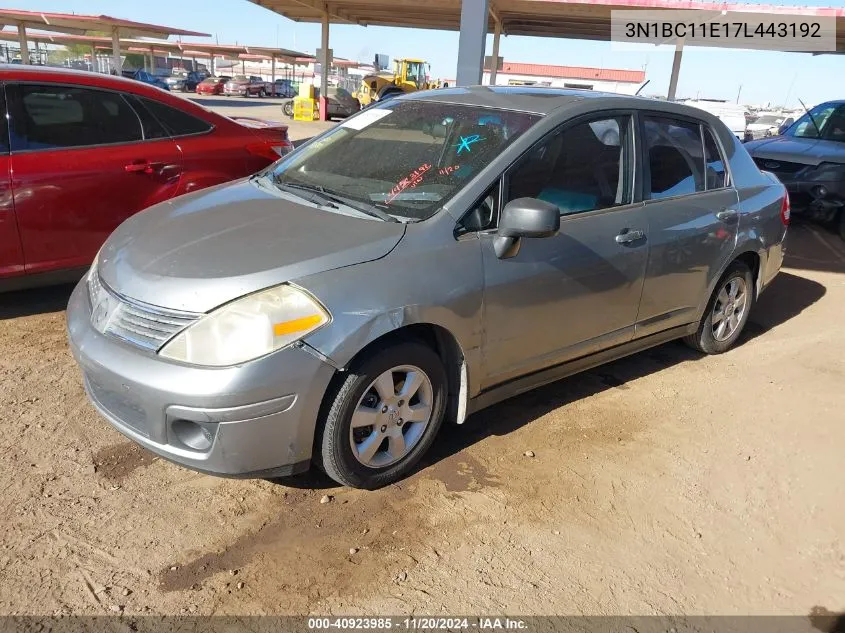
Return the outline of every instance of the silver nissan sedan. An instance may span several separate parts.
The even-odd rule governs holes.
[[[69,338],[93,404],[117,430],[159,455],[190,468],[225,476],[269,477],[303,472],[313,462],[343,485],[375,489],[407,475],[433,443],[444,420],[461,423],[476,410],[571,374],[679,337],[703,353],[723,353],[738,341],[756,299],[781,268],[790,205],[783,184],[758,168],[730,131],[709,113],[677,104],[584,91],[478,87],[415,93],[366,109],[254,176],[164,202],[128,219],[108,240],[71,298],[68,313]]]

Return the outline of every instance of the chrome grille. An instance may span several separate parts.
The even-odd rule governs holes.
[[[110,289],[99,279],[99,275],[95,274],[89,278],[89,289],[92,305],[92,323],[101,332],[124,340],[144,349],[157,350],[171,338],[196,321],[202,314],[171,310],[135,301],[119,295]],[[103,310],[108,311],[105,316]]]

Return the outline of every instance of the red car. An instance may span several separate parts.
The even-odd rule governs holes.
[[[0,90],[0,153],[0,290],[72,280],[86,268],[108,235],[126,218],[149,206],[177,196],[255,173],[292,149],[285,125],[254,119],[231,119],[218,115],[187,100],[136,81],[94,73],[22,65],[0,67],[0,80],[5,86],[5,97]]]
[[[196,93],[202,95],[222,95],[224,92],[224,85],[232,78],[228,76],[221,76],[219,77],[208,77],[196,86]]]
[[[225,83],[223,90],[224,96],[253,96],[264,97],[273,93],[273,84],[266,82],[259,76],[254,76],[236,75]]]

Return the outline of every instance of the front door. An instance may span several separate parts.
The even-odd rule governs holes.
[[[711,286],[733,253],[739,217],[737,192],[730,184],[719,145],[709,128],[695,121],[653,116],[643,118],[645,212],[648,216],[650,253],[637,327],[638,336],[694,322],[699,318],[699,307],[709,296]]]
[[[615,116],[603,115],[567,125],[543,139],[511,168],[503,181],[502,204],[520,197],[538,198],[558,205],[561,211],[560,233],[552,238],[522,239],[517,256],[499,260],[493,249],[495,230],[481,232],[485,282],[484,386],[488,387],[631,339],[637,315],[647,261],[648,225],[641,203],[633,202],[634,150],[631,117],[626,114]]]
[[[151,127],[131,106],[127,97],[115,91],[48,83],[24,84],[7,86],[10,112],[12,180],[16,215],[28,273],[87,266],[110,233],[125,219],[144,208],[172,197],[177,192],[181,167],[181,155],[176,143],[160,128]]]

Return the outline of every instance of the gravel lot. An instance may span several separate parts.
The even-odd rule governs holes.
[[[317,474],[272,481],[223,480],[188,471],[152,456],[111,429],[88,404],[65,340],[64,308],[71,289],[63,287],[0,295],[0,531],[0,614],[214,613],[219,614],[357,613],[668,614],[809,613],[815,608],[845,611],[844,392],[845,245],[825,229],[800,223],[790,230],[787,266],[757,305],[741,346],[726,355],[703,358],[676,342],[557,383],[486,410],[461,427],[445,428],[425,465],[406,482],[375,492],[339,489]],[[308,137],[325,124],[296,124],[291,136]],[[237,108],[264,117],[257,99]]]

